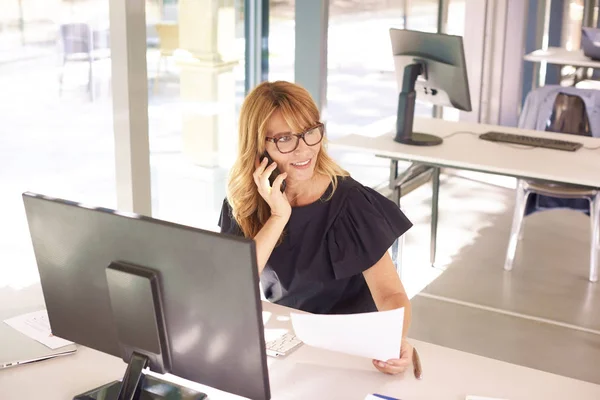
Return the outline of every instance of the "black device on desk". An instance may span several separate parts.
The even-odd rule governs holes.
[[[74,397],[79,400],[104,399],[166,399],[197,400],[206,398],[204,394],[178,386],[142,373],[145,368],[161,373],[170,373],[186,379],[252,399],[269,400],[270,394],[255,248],[252,240],[197,229],[133,214],[81,205],[77,203],[24,192],[23,198],[46,305],[52,330],[55,335],[121,358],[129,364],[122,382],[114,382]]]
[[[488,132],[479,136],[480,139],[497,142],[508,143],[513,144],[547,148],[551,149],[567,151],[575,151],[584,146],[580,143],[562,140],[553,139],[522,135],[499,132]]]
[[[465,111],[472,111],[465,58],[462,37],[458,36],[431,33],[391,28],[390,34],[397,80],[400,91],[398,101],[396,132],[395,141],[405,144],[423,146],[439,145],[443,142],[442,138],[433,135],[413,132],[413,123],[415,108],[415,102],[417,98],[440,106],[449,106]]]

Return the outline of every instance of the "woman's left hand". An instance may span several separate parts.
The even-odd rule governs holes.
[[[401,345],[400,359],[392,359],[385,361],[373,360],[373,364],[378,371],[388,374],[393,375],[404,373],[411,365],[413,354],[413,347],[408,341],[403,339]]]

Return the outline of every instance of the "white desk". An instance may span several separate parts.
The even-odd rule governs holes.
[[[549,47],[547,50],[539,49],[525,55],[523,60],[538,63],[545,62],[549,64],[567,66],[572,66],[578,69],[583,68],[600,68],[600,62],[592,59],[584,55],[582,49],[573,50],[569,50],[559,47]],[[532,87],[534,89],[537,85],[538,69],[534,67],[534,73]],[[577,75],[574,83],[578,82]]]
[[[596,400],[600,398],[600,386],[454,350],[418,341],[412,341],[421,356],[423,367],[423,380],[417,381],[411,372],[402,377],[384,375],[373,368],[370,360],[320,350],[304,345],[285,359],[269,359],[269,370],[272,394],[274,400],[313,399],[353,399],[362,400],[367,393],[375,392],[398,397],[404,400],[417,399],[440,399],[463,400],[468,393],[517,400],[542,399],[546,400],[571,398]],[[53,359],[38,363],[0,370],[0,399],[6,400],[43,398],[47,400],[68,400],[74,395],[121,377],[126,365],[118,358],[81,347],[76,355]],[[266,325],[266,329],[290,329],[291,325],[285,317],[290,309],[263,302],[264,310],[273,313]],[[212,399],[239,399],[239,397],[227,394],[196,384],[187,382],[190,386],[208,393]],[[181,382],[176,377],[168,378]]]
[[[600,68],[600,61],[596,61],[584,55],[582,50],[569,50],[559,47],[550,47],[546,50],[538,49],[524,56],[524,60],[532,62],[546,62],[550,64],[561,65],[565,65],[577,67]]]
[[[575,152],[571,152],[496,143],[479,139],[476,135],[490,131],[496,131],[580,142],[587,147],[600,147],[600,139],[597,138],[559,134],[555,133],[465,122],[452,122],[439,119],[415,118],[414,131],[438,135],[443,138],[448,137],[440,146],[423,147],[404,145],[393,141],[394,134],[390,133],[373,137],[352,134],[331,142],[330,146],[358,152],[364,152],[392,159],[411,161],[436,166],[470,170],[516,177],[528,178],[560,183],[569,183],[596,188],[600,188],[600,148],[596,150],[581,149]]]
[[[431,233],[432,242],[431,251],[431,263],[435,262],[435,248],[437,225],[437,203],[439,187],[439,167],[446,167],[476,171],[527,179],[534,179],[558,183],[569,183],[594,188],[600,188],[600,149],[594,150],[582,148],[575,152],[570,152],[497,143],[481,140],[475,135],[491,131],[497,131],[581,142],[586,147],[600,147],[600,139],[588,137],[570,136],[566,138],[563,134],[472,123],[446,121],[439,119],[414,118],[414,131],[433,134],[447,138],[441,145],[429,147],[410,146],[394,142],[392,133],[373,137],[357,135],[349,135],[329,143],[333,147],[358,152],[363,152],[391,159],[390,188],[395,191],[394,196],[399,205],[400,194],[396,180],[398,176],[397,161],[401,160],[434,166],[436,171],[433,176],[432,216]]]

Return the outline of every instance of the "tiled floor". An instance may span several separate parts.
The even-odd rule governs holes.
[[[409,336],[427,342],[556,374],[590,382],[600,384],[600,371],[597,366],[600,355],[600,336],[562,327],[465,306],[458,305],[425,297],[419,295],[413,299],[413,322]],[[428,369],[425,364],[422,369]]]
[[[426,214],[417,214],[420,208],[425,209],[428,203],[423,189],[406,199],[406,212],[417,218],[418,224],[408,237],[407,283],[411,292],[426,286],[413,300],[413,322],[409,337],[521,365],[600,384],[600,372],[596,366],[600,355],[600,287],[587,280],[589,264],[589,218],[583,214],[566,210],[549,211],[531,215],[525,219],[525,235],[520,244],[514,268],[511,272],[504,271],[503,266],[513,208],[513,190],[505,187],[480,183],[457,177],[446,176],[441,187],[440,198],[439,261],[433,269],[424,262],[413,264],[412,259],[423,259],[428,253],[426,236],[419,233],[428,229]],[[434,270],[440,276],[428,280]]]

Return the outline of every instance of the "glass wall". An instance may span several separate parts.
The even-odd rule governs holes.
[[[397,92],[389,33],[391,27],[403,28],[404,16],[403,1],[375,0],[365,2],[342,0],[331,0],[328,36],[328,68],[327,87],[328,134],[333,138],[364,129],[370,129],[371,124],[380,124],[382,120],[388,120],[396,114]]]
[[[446,24],[445,29],[446,33],[454,35],[463,36],[465,31],[465,14],[466,0],[448,0],[448,11]]]
[[[109,35],[109,0],[0,0],[0,75],[3,116],[0,131],[0,172],[2,216],[0,250],[33,266],[20,193],[28,190],[109,207],[116,207],[115,169],[111,90],[111,53]],[[237,144],[237,118],[244,95],[244,0],[215,0],[202,2],[187,0],[146,0],[148,104],[153,215],[160,218],[215,230],[225,190],[227,173],[233,161]],[[404,0],[331,0],[329,26],[328,127],[331,138],[360,130],[373,132],[393,126],[396,108],[396,86],[390,49],[388,30],[390,26],[402,27],[404,22]],[[295,2],[291,0],[269,0],[269,79],[294,80]],[[417,26],[425,26],[437,18],[436,3],[411,1],[410,16]],[[369,184],[387,177],[386,160],[369,160],[363,165],[354,157]],[[379,173],[371,174],[372,164]]]
[[[371,0],[367,1],[331,0],[328,37],[328,79],[327,96],[328,134],[332,139],[351,133],[375,135],[391,131],[395,126],[398,96],[398,85],[395,73],[389,32],[389,28],[404,28],[405,21],[408,29],[432,32],[437,32],[439,0]],[[386,160],[343,152],[335,155],[341,163],[364,183],[375,186],[386,181],[388,172],[388,164]],[[445,0],[444,29],[451,34],[462,35],[464,28],[464,0]],[[433,108],[430,104],[416,102],[416,115],[431,116]],[[458,119],[458,111],[448,109],[443,118]]]
[[[148,47],[147,60],[149,95],[149,126],[151,161],[153,215],[159,218],[209,229],[216,229],[220,209],[224,198],[227,172],[234,159],[237,140],[237,114],[244,95],[244,0],[214,0],[201,2],[184,0],[149,1],[146,14]]]
[[[328,93],[329,133],[333,137],[367,129],[371,134],[373,129],[390,129],[395,119],[398,90],[391,51],[389,28],[404,28],[405,20],[408,29],[432,32],[437,32],[439,0],[373,0],[367,1],[331,0],[330,9],[328,55]],[[448,34],[463,35],[465,0],[446,0],[442,14],[445,21],[444,29]],[[431,115],[432,105],[417,104],[417,115]]]
[[[269,0],[269,81],[279,80],[294,81],[295,45],[295,0]]]
[[[0,143],[0,253],[4,257],[0,267],[0,288],[9,282],[13,285],[26,285],[38,279],[20,193],[27,190],[108,207],[116,207],[114,148],[110,86],[111,80],[108,8],[108,0],[87,0],[71,1],[49,0],[0,0],[0,100],[1,110]]]
[[[327,131],[330,139],[334,140],[344,135],[354,133],[362,133],[374,135],[388,131],[394,126],[397,103],[397,91],[389,32],[390,27],[402,28],[404,24],[404,0],[373,0],[367,1],[331,0],[329,11],[328,42],[327,111]],[[383,186],[388,175],[389,161],[358,153],[331,149],[332,156],[360,182],[372,187]]]
[[[407,19],[407,29],[437,33],[438,21],[438,12],[439,0],[409,0],[405,2],[408,4]]]
[[[464,18],[465,0],[406,0],[408,7],[407,29],[431,32],[437,32],[438,22],[438,8],[441,4],[442,9],[439,12],[442,17],[442,32],[455,35],[462,35],[464,31]]]

